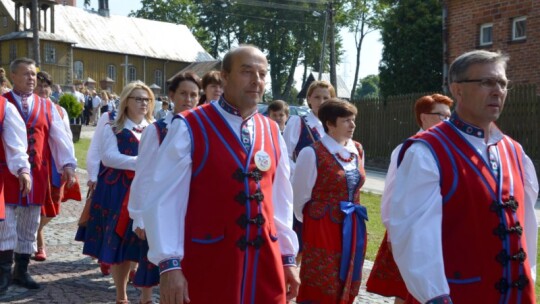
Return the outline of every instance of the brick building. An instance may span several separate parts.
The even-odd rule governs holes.
[[[444,67],[445,83],[449,64],[458,56],[464,52],[476,49],[500,50],[510,55],[510,60],[506,76],[515,83],[530,83],[537,84],[540,92],[540,44],[540,0],[443,0],[444,32]]]

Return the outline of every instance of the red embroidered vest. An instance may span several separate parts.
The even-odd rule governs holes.
[[[48,144],[50,128],[50,123],[52,120],[52,102],[46,99],[39,98],[35,93],[31,98],[35,100],[26,120],[22,114],[21,109],[10,91],[3,96],[18,109],[19,113],[25,122],[27,130],[29,160],[31,167],[31,174],[33,182],[31,192],[25,197],[21,197],[19,189],[19,183],[18,178],[9,173],[3,172],[4,184],[8,190],[5,194],[5,200],[6,204],[17,205],[42,205],[45,201],[48,194],[47,187],[49,187],[50,181],[49,171],[51,152]]]
[[[247,152],[237,136],[233,132],[214,104],[207,104],[182,114],[191,133],[192,151],[192,176],[185,225],[184,257],[181,265],[190,284],[190,297],[194,303],[259,303],[264,304],[285,303],[285,286],[281,255],[277,241],[272,196],[272,186],[277,165],[280,158],[279,141],[280,130],[267,118],[258,114],[253,115],[255,133],[251,151]],[[254,162],[254,154],[263,149],[269,156],[271,165],[269,170],[265,172],[258,170]],[[208,286],[212,286],[212,291],[208,292]]]
[[[527,246],[525,236],[522,232],[524,220],[524,182],[522,157],[523,152],[519,144],[506,136],[496,144],[500,161],[499,175],[503,177],[500,185],[490,167],[451,123],[445,122],[416,136],[406,142],[400,153],[400,160],[412,142],[419,141],[428,145],[433,152],[440,169],[441,183],[441,194],[443,198],[443,209],[442,232],[445,273],[450,287],[450,295],[454,303],[535,303],[535,292],[530,270],[529,258],[537,258],[527,256]]]

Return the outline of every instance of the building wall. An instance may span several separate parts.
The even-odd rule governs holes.
[[[507,71],[507,77],[515,83],[535,83],[540,85],[540,56],[536,56],[540,53],[540,5],[534,3],[539,0],[445,0],[448,16],[447,17],[447,40],[448,54],[447,63],[451,63],[456,57],[465,52],[476,49],[500,50],[510,55],[509,65]],[[512,23],[515,17],[526,16],[526,40],[518,41],[512,41]],[[489,46],[480,46],[480,26],[485,23],[493,23],[493,44]]]

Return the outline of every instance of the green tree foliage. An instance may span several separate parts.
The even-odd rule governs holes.
[[[417,92],[437,91],[441,89],[442,79],[442,6],[440,0],[402,0],[393,5],[383,23],[381,33],[384,46],[381,63],[379,68],[380,74],[380,88],[383,96],[387,96]]]
[[[357,100],[363,98],[367,98],[378,97],[379,95],[379,76],[377,75],[368,75],[360,80],[360,84],[357,88],[353,100]]]
[[[65,109],[67,113],[69,118],[72,119],[79,117],[83,110],[83,106],[82,105],[73,94],[64,94],[60,97],[59,101],[59,105]]]

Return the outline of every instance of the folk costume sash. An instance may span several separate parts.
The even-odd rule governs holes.
[[[535,303],[534,286],[530,271],[525,238],[522,225],[524,221],[524,184],[522,156],[523,152],[520,145],[506,135],[492,147],[490,152],[497,154],[490,161],[486,161],[465,138],[459,130],[471,135],[483,138],[484,134],[474,127],[462,121],[454,114],[450,121],[442,123],[406,141],[398,157],[398,166],[404,154],[414,141],[427,145],[439,166],[441,193],[443,200],[443,211],[442,230],[444,265],[452,299],[456,303],[482,302],[489,303]],[[491,162],[498,159],[496,170]]]

